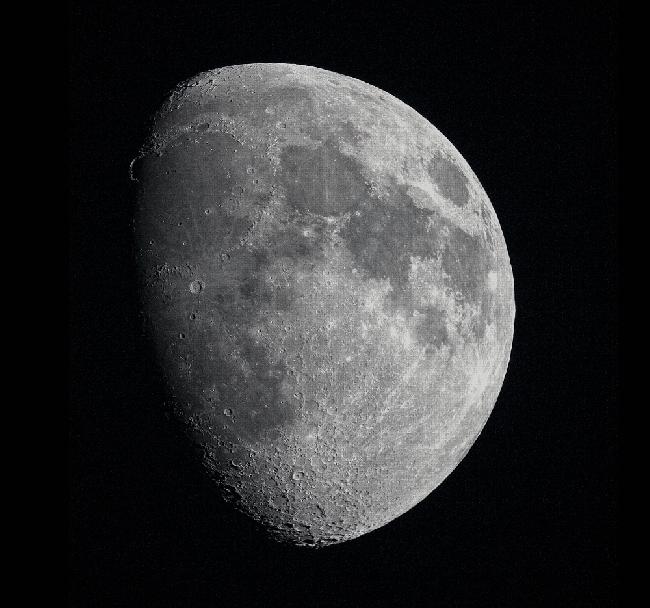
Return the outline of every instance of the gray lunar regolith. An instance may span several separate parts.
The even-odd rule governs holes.
[[[262,524],[278,540],[299,545],[323,546],[352,539],[386,524],[418,503],[448,476],[476,440],[493,407],[505,375],[511,347],[515,311],[512,274],[503,234],[488,197],[466,161],[442,134],[414,110],[386,92],[358,80],[313,67],[284,64],[250,64],[205,72],[177,87],[155,117],[151,135],[130,168],[139,190],[135,222],[145,317],[179,417],[203,454],[203,464],[230,502]]]

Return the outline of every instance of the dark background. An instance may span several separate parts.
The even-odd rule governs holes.
[[[423,3],[421,7],[368,8],[358,3],[187,2],[175,5],[156,2],[73,3],[69,5],[69,295],[69,517],[71,606],[590,606],[616,606],[617,552],[618,365],[617,360],[618,32],[616,3],[546,2]],[[511,362],[497,405],[477,443],[450,477],[423,502],[387,526],[351,542],[317,551],[284,547],[263,538],[246,518],[228,510],[197,468],[193,451],[164,414],[162,388],[141,339],[134,285],[130,223],[133,195],[127,169],[144,137],[147,120],[174,84],[203,70],[240,63],[274,61],[314,65],[364,80],[397,96],[435,124],[466,157],[491,198],[506,237],[515,277],[517,316]]]

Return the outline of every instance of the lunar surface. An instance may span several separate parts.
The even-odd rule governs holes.
[[[250,64],[205,72],[176,87],[154,118],[150,137],[130,167],[138,192],[135,225],[144,317],[168,384],[174,411],[203,455],[203,464],[230,502],[256,520],[277,540],[297,545],[324,546],[352,539],[388,523],[423,499],[451,473],[476,440],[494,405],[508,365],[514,321],[513,277],[502,231],[487,195],[465,160],[446,138],[417,112],[386,92],[358,80],[313,67],[284,64]]]

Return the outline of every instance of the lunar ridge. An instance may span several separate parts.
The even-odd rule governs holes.
[[[144,315],[178,416],[203,454],[203,464],[230,503],[260,523],[278,541],[317,547],[343,542],[383,526],[421,501],[449,475],[474,443],[494,406],[509,363],[515,312],[512,272],[502,231],[487,195],[463,157],[441,133],[414,110],[386,92],[361,81],[318,68],[285,64],[248,64],[207,71],[177,86],[154,117],[150,137],[129,169],[138,189],[135,226]]]

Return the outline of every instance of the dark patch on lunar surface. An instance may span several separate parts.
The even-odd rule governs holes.
[[[297,209],[326,216],[343,214],[356,207],[367,190],[357,163],[340,153],[332,141],[328,140],[325,144],[312,151],[299,146],[287,146],[281,155],[282,182],[287,191],[287,202]]]
[[[367,197],[359,201],[359,214],[351,217],[349,225],[342,233],[348,248],[357,262],[371,278],[389,279],[397,298],[406,285],[411,256],[433,257],[440,247],[435,235],[427,233],[427,220],[433,213],[416,207],[408,196],[397,190],[391,200],[394,205],[388,206],[379,200]]]
[[[468,203],[468,197],[467,180],[460,170],[455,164],[439,154],[433,157],[429,164],[429,173],[433,181],[438,187],[442,195],[453,202],[456,206],[463,207]]]
[[[429,354],[448,342],[448,331],[445,322],[445,312],[435,307],[424,307],[418,310],[417,335],[418,342],[425,347],[425,352]]]
[[[386,524],[425,497],[451,472],[479,434],[494,403],[506,369],[512,337],[514,310],[511,272],[503,238],[483,201],[474,201],[457,151],[410,109],[362,82],[315,68],[262,63],[208,72],[179,87],[157,115],[150,140],[131,169],[139,191],[135,223],[144,312],[179,418],[201,450],[204,465],[230,502],[262,524],[273,538],[298,545],[321,546],[349,540]],[[445,201],[415,201],[409,186],[420,187],[423,174]]]

